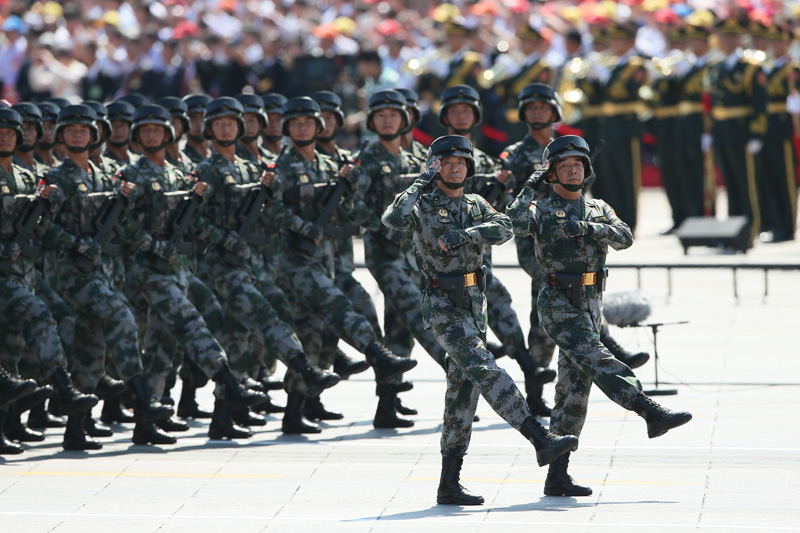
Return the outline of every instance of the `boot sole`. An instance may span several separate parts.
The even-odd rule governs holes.
[[[686,424],[692,419],[692,415],[689,413],[676,413],[666,419],[663,423],[658,425],[651,432],[651,428],[648,424],[648,436],[650,439],[659,437],[665,434],[670,430]]]
[[[0,449],[0,456],[5,455],[16,455],[21,454],[25,451],[20,445],[20,447],[8,445]]]
[[[88,411],[98,404],[99,400],[96,398],[88,398],[75,403],[68,409],[64,408],[63,402],[59,402],[56,410],[52,414],[56,416],[68,416],[79,412]]]
[[[541,451],[536,450],[537,462],[540,467],[550,464],[562,454],[572,451],[578,446],[578,437],[567,436],[561,437],[551,446]]]
[[[142,438],[136,438],[132,438],[132,443],[135,445],[171,445],[177,443],[177,439],[164,440],[158,441],[154,439]]]
[[[482,505],[484,504],[484,500],[481,496],[480,500],[476,499],[461,499],[450,497],[437,497],[437,504],[444,505],[460,505],[465,506]]]
[[[555,490],[551,490],[545,489],[543,493],[547,496],[560,497],[578,497],[589,496],[593,494],[590,488],[588,492],[584,491]]]
[[[90,443],[63,443],[62,448],[66,451],[80,451],[99,450],[103,447],[102,443]]]

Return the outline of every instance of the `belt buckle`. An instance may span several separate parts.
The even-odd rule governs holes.
[[[464,279],[465,281],[464,286],[467,287],[473,286],[477,284],[477,277],[475,273],[467,273],[469,274],[465,274]]]
[[[597,276],[596,272],[588,272],[582,274],[582,285],[595,285],[597,280]]]

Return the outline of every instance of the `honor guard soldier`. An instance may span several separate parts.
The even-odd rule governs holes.
[[[187,107],[187,114],[189,118],[189,128],[186,132],[186,144],[184,148],[184,153],[188,156],[195,166],[208,157],[210,153],[208,140],[203,135],[204,114],[207,106],[213,99],[210,95],[194,93],[187,95],[182,98]]]
[[[643,417],[647,423],[648,437],[655,438],[689,421],[692,415],[686,412],[672,412],[660,406],[643,393],[641,384],[628,366],[614,358],[601,341],[599,332],[602,318],[602,295],[609,270],[604,268],[608,247],[619,250],[629,247],[634,240],[630,229],[604,200],[587,200],[583,195],[584,182],[592,173],[589,146],[578,136],[567,135],[550,142],[543,155],[545,165],[532,175],[508,210],[516,235],[534,236],[536,256],[549,281],[542,287],[537,306],[543,327],[559,347],[558,374],[555,404],[551,417],[550,429],[557,435],[580,435],[585,421],[591,385],[596,384],[609,399]],[[544,491],[547,496],[589,496],[592,488],[577,485],[568,474],[569,453],[565,453],[550,465]],[[533,201],[535,192],[542,179],[553,184],[553,192],[545,200]]]
[[[556,437],[548,431],[532,416],[521,393],[507,372],[498,366],[493,356],[486,347],[486,271],[482,264],[486,246],[501,244],[512,237],[511,222],[507,216],[498,212],[479,195],[464,194],[465,181],[475,174],[472,143],[464,137],[455,135],[438,138],[432,143],[428,159],[430,166],[406,189],[399,193],[383,214],[382,222],[395,231],[411,232],[419,269],[427,282],[421,302],[424,327],[430,330],[447,355],[445,362],[447,384],[441,441],[442,468],[436,503],[455,505],[481,505],[485,499],[468,491],[459,483],[461,467],[470,442],[473,420],[479,396],[483,397],[500,416],[535,446],[538,465],[544,466],[577,446],[577,438],[572,436]]]
[[[759,156],[768,127],[767,110],[767,77],[759,60],[751,53],[746,57],[739,44],[746,28],[735,15],[718,22],[715,26],[719,47],[725,57],[710,69],[712,91],[711,96],[713,125],[712,134],[716,162],[720,169],[726,189],[728,204],[728,216],[745,216],[750,224],[750,246],[761,228],[761,215],[758,198],[759,182]]]

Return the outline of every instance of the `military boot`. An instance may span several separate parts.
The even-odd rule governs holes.
[[[177,438],[158,428],[154,422],[150,421],[137,421],[133,430],[132,441],[134,445],[169,445],[177,443]]]
[[[111,428],[97,422],[91,415],[92,414],[88,412],[84,419],[84,430],[87,435],[91,437],[113,437],[113,432]]]
[[[306,434],[321,433],[321,428],[314,424],[307,423],[303,418],[303,406],[305,399],[304,395],[295,392],[287,393],[287,404],[282,423],[282,432],[285,434]]]
[[[0,455],[15,455],[23,453],[23,447],[6,439],[4,433],[4,429],[6,413],[2,410],[0,410]]]
[[[4,429],[5,435],[8,439],[20,442],[39,442],[45,440],[43,433],[29,429],[21,420],[21,413],[15,404],[11,404],[8,408],[4,423]]]
[[[20,413],[32,409],[38,405],[42,404],[55,394],[54,388],[49,385],[46,385],[41,387],[36,387],[34,391],[14,402],[17,408]]]
[[[92,394],[82,394],[76,390],[65,367],[58,367],[52,374],[49,379],[55,390],[56,394],[50,403],[50,407],[54,415],[59,416],[69,415],[73,413],[83,412],[91,410],[98,402],[98,398]]]
[[[103,375],[98,382],[95,388],[95,395],[101,400],[105,400],[111,397],[118,396],[125,392],[125,384],[123,381],[114,379],[107,375]]]
[[[403,404],[402,400],[397,396],[394,403],[395,409],[397,413],[407,416],[412,415],[418,415],[418,410],[410,406]]]
[[[71,414],[68,417],[62,445],[63,449],[69,451],[100,450],[103,445],[98,441],[87,438],[84,428],[84,419],[86,412],[83,411]]]
[[[503,345],[496,343],[486,341],[486,347],[496,360],[506,356],[507,353]]]
[[[216,382],[224,387],[224,398],[231,408],[251,407],[264,402],[266,399],[264,393],[248,389],[234,376],[229,367],[227,361],[224,361],[221,368],[216,372],[212,378]]]
[[[121,396],[115,396],[104,400],[100,420],[106,424],[115,424],[130,423],[134,422],[134,418],[132,414],[122,407],[122,401]]]
[[[551,432],[540,424],[534,417],[527,417],[520,429],[520,433],[532,443],[536,450],[537,462],[539,466],[543,466],[552,463],[558,456],[576,449],[578,444],[578,438],[572,435],[564,436],[559,436]]]
[[[279,379],[274,378],[266,364],[262,362],[259,369],[256,379],[261,383],[265,392],[272,391],[283,390],[283,381]]]
[[[634,402],[632,410],[645,419],[647,425],[648,437],[652,439],[663,435],[671,429],[682,425],[688,422],[692,419],[692,415],[688,412],[677,411],[672,411],[663,407],[654,401],[644,393],[640,393]]]
[[[544,486],[544,494],[548,496],[588,496],[592,494],[592,489],[587,486],[582,486],[575,483],[573,479],[568,473],[569,456],[571,452],[568,452],[561,455],[553,462],[549,466],[547,477]]]
[[[526,387],[529,382],[534,385],[542,385],[554,381],[557,376],[556,371],[539,365],[527,349],[523,348],[515,353],[513,358],[519,365],[525,377]]]
[[[265,403],[259,405],[255,410],[260,413],[270,414],[277,413],[281,413],[285,412],[285,406],[279,404],[274,402],[270,396],[270,395],[265,393],[267,399]]]
[[[169,432],[184,432],[189,431],[190,427],[188,423],[185,422],[174,417],[170,417],[168,418],[162,419],[155,422],[156,427],[164,431]]]
[[[267,423],[265,418],[258,414],[254,413],[248,408],[240,408],[232,410],[231,414],[234,422],[240,426],[247,428],[254,426],[266,426]]]
[[[366,371],[370,365],[366,360],[355,360],[346,355],[342,350],[337,348],[333,366],[333,371],[340,376],[341,379],[346,380],[351,376]]]
[[[385,383],[392,378],[413,368],[417,365],[417,361],[413,359],[409,358],[398,357],[378,341],[373,341],[364,352],[366,359],[373,368],[377,383]]]
[[[609,351],[616,358],[632,369],[640,367],[649,360],[650,356],[647,352],[642,352],[632,353],[623,348],[610,334],[608,326],[602,325],[600,332],[600,339],[603,344]]]
[[[183,374],[183,370],[181,374],[182,382],[181,392],[177,408],[177,416],[181,418],[196,419],[204,419],[211,418],[211,413],[200,408],[196,400],[196,382],[190,370]]]
[[[33,392],[37,387],[37,383],[33,380],[18,379],[12,376],[0,366],[0,408],[25,396]]]
[[[249,438],[253,435],[250,431],[235,424],[232,418],[230,410],[226,400],[216,399],[208,432],[208,437],[213,440],[234,439],[240,439]]]
[[[311,363],[303,353],[298,352],[289,357],[289,367],[298,372],[306,385],[311,390],[320,391],[335,386],[340,380],[338,374],[320,369]]]
[[[153,421],[168,418],[174,415],[174,411],[171,407],[163,405],[153,399],[150,389],[143,376],[139,375],[132,378],[126,383],[126,387],[133,395],[135,399],[134,408],[134,421]]]
[[[340,420],[344,418],[343,413],[334,412],[327,410],[317,395],[313,397],[307,397],[305,400],[303,410],[303,414],[305,418],[311,421]]]
[[[373,426],[377,429],[409,428],[414,426],[414,421],[407,419],[398,416],[395,405],[397,395],[392,385],[377,385],[376,390],[379,399],[378,404],[373,422]]]
[[[43,400],[32,407],[31,408],[28,415],[28,427],[39,429],[46,428],[62,428],[66,426],[66,419],[62,417],[57,417],[49,413],[45,407],[45,403]]]
[[[459,455],[442,455],[442,467],[440,481],[437,492],[437,503],[448,505],[481,505],[485,502],[483,497],[470,492],[460,484],[460,473],[463,461],[463,456]]]
[[[525,386],[526,392],[526,401],[532,416],[542,418],[550,417],[552,410],[546,403],[543,397],[543,390],[544,386],[528,380],[526,376]]]

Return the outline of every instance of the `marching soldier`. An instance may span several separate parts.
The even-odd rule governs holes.
[[[187,107],[187,115],[189,119],[189,127],[186,132],[186,144],[184,148],[184,152],[189,158],[195,166],[205,159],[210,155],[209,144],[207,139],[203,135],[204,114],[207,106],[214,98],[205,94],[190,94],[181,98]]]
[[[181,141],[190,129],[190,123],[188,113],[188,107],[184,101],[179,98],[172,96],[167,96],[157,100],[155,104],[165,108],[169,112],[172,126],[175,133],[173,141],[167,144],[166,149],[167,161],[176,167],[187,177],[193,170],[195,165],[191,158],[181,149]]]
[[[52,168],[61,162],[54,153],[55,140],[54,133],[60,107],[51,102],[40,102],[37,105],[42,115],[42,134],[35,147],[35,157],[38,162],[46,168]]]
[[[262,133],[262,137],[264,148],[270,153],[272,158],[270,162],[276,160],[282,149],[284,144],[284,139],[281,128],[282,118],[282,108],[288,99],[279,93],[269,93],[262,96],[263,106],[268,118],[267,122],[267,126]]]
[[[399,87],[394,89],[405,97],[410,118],[410,123],[404,130],[401,136],[401,145],[405,151],[409,152],[412,156],[421,161],[425,160],[427,156],[427,148],[421,143],[413,138],[413,131],[416,125],[420,123],[421,119],[421,111],[419,107],[419,98],[415,90]]]
[[[39,140],[43,137],[42,114],[38,107],[34,104],[26,102],[14,104],[11,108],[18,112],[21,116],[23,120],[23,143],[15,149],[14,163],[25,168],[37,175],[43,174],[48,168],[37,161],[34,154],[34,151]]]
[[[116,166],[115,171],[121,166],[135,161],[137,157],[134,153],[129,150],[130,144],[130,127],[132,123],[132,119],[135,108],[128,102],[122,100],[118,100],[111,103],[107,106],[108,116],[108,120],[111,125],[111,134],[106,140],[106,150],[104,155],[115,162]]]

